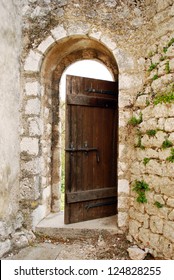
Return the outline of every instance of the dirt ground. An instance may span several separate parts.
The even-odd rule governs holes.
[[[58,257],[63,260],[70,259],[77,259],[88,260],[92,259],[97,260],[107,259],[120,260],[128,260],[130,259],[127,252],[127,248],[130,247],[130,243],[126,240],[125,236],[120,234],[121,235],[115,235],[107,237],[108,236],[99,235],[99,237],[77,240],[68,240],[70,239],[62,240],[57,240],[40,237],[37,238],[36,242],[41,243],[49,243],[57,245],[59,244],[63,245]]]

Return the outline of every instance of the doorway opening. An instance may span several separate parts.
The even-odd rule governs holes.
[[[65,130],[65,126],[66,120],[65,122],[66,102],[66,76],[69,75],[74,75],[76,76],[89,78],[102,80],[107,81],[114,81],[113,75],[111,73],[106,66],[102,63],[96,60],[84,59],[86,60],[81,60],[74,63],[69,66],[63,73],[60,81],[59,92],[59,97],[60,117],[61,137],[60,141],[61,145],[61,154],[60,158],[61,164],[61,209],[62,213],[64,213],[65,207],[65,134],[66,136]]]

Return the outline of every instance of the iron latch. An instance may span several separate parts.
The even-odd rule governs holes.
[[[77,148],[73,147],[72,143],[71,146],[71,148],[69,148],[65,149],[66,152],[70,152],[72,156],[74,154],[72,153],[80,152],[84,152],[87,156],[89,152],[94,152],[92,151],[96,152],[96,160],[98,164],[100,161],[99,151],[98,148],[92,147],[88,147],[86,143],[85,142],[85,146],[83,147]]]

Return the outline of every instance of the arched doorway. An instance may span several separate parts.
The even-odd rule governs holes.
[[[42,67],[42,71],[41,80],[43,87],[42,104],[51,107],[51,113],[50,117],[52,129],[51,150],[51,154],[50,158],[51,162],[51,172],[50,176],[52,189],[51,194],[51,211],[56,212],[60,211],[61,197],[61,162],[60,121],[60,113],[59,90],[60,80],[63,73],[66,68],[74,62],[85,59],[91,59],[96,60],[104,64],[112,74],[114,79],[116,83],[115,86],[118,95],[118,69],[117,64],[113,55],[102,43],[96,40],[89,38],[85,36],[72,36],[61,40],[49,51],[44,60]],[[43,122],[46,123],[47,121],[43,113]],[[115,173],[116,171],[116,158],[115,159]],[[117,157],[116,153],[115,157]]]

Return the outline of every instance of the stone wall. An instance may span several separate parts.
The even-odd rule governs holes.
[[[145,62],[144,58],[147,47],[144,41],[148,42],[150,25],[153,16],[151,12],[152,4],[148,1],[116,1],[112,0],[92,1],[60,1],[56,0],[52,1],[47,0],[37,1],[23,0],[23,51],[22,55],[23,71],[22,129],[21,154],[21,204],[26,217],[26,223],[33,227],[47,214],[51,211],[58,211],[60,198],[60,162],[55,160],[59,157],[58,148],[59,144],[59,124],[58,109],[59,81],[64,69],[74,62],[83,58],[96,59],[105,64],[112,72],[114,76],[119,73],[119,141],[120,145],[119,152],[118,174],[119,178],[118,183],[118,223],[120,227],[126,228],[128,219],[128,202],[130,173],[129,168],[130,163],[129,158],[130,153],[127,147],[127,122],[130,116],[134,99],[138,90],[142,88],[144,80],[143,66]],[[53,76],[57,76],[56,89],[52,83]],[[110,69],[111,60],[115,60],[115,68]],[[57,113],[53,113],[57,105]]]
[[[131,168],[131,200],[129,214],[130,218],[129,223],[129,235],[143,248],[149,248],[149,251],[155,256],[167,259],[174,259],[174,151],[173,147],[174,143],[174,54],[174,35],[167,30],[166,34],[149,49],[146,58],[146,64],[145,68],[146,74],[146,79],[143,90],[138,93],[134,107],[134,117],[130,119],[129,124],[130,128],[134,125],[134,131],[132,135],[135,149],[132,155],[133,162]]]
[[[173,164],[168,158],[172,159],[171,147],[162,149],[163,142],[167,140],[174,144],[174,140],[172,124],[174,118],[172,102],[154,105],[154,100],[159,93],[172,91],[173,75],[173,47],[170,40],[174,37],[172,33],[174,24],[174,5],[172,0],[117,0],[97,0],[91,1],[81,0],[37,0],[7,1],[3,0],[1,4],[0,14],[3,19],[1,29],[1,57],[2,71],[0,87],[2,98],[0,114],[0,131],[4,131],[0,137],[1,144],[0,149],[0,190],[2,194],[0,198],[0,255],[10,250],[11,245],[22,246],[28,243],[31,237],[22,227],[34,229],[38,222],[51,211],[59,211],[60,193],[60,158],[59,101],[59,81],[64,70],[72,63],[83,58],[96,59],[106,65],[115,78],[119,77],[119,147],[118,170],[118,226],[127,230],[129,220],[129,234],[140,246],[149,248],[153,254],[167,258],[172,258],[173,246],[173,204],[174,195],[172,190]],[[142,199],[148,202],[142,203],[135,202],[138,194],[132,189],[136,182],[142,186],[142,180],[145,188],[150,188]],[[19,101],[19,58],[21,45],[21,98]],[[21,125],[20,136],[21,140],[20,153],[20,180],[19,175],[19,108],[21,112],[20,119]],[[132,125],[128,124],[133,111],[136,117],[137,126],[132,129]],[[22,43],[20,38],[21,32],[20,19],[22,23]]]
[[[20,88],[20,80],[19,82],[20,65],[21,33],[20,1],[2,0],[0,3],[0,54],[1,52],[0,59],[1,70],[0,81],[0,159],[0,257],[14,247],[16,248],[28,244],[28,239],[24,236],[24,232],[21,230],[23,219],[19,206],[19,174],[20,170],[19,155],[20,151],[19,130],[19,110]]]

